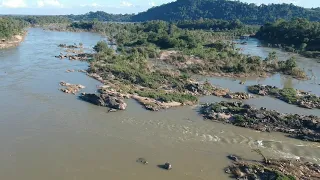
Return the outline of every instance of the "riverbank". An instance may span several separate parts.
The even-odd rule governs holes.
[[[24,32],[18,35],[14,35],[12,38],[8,39],[4,39],[0,40],[0,49],[5,49],[14,47],[19,46],[22,41],[23,41],[27,34],[27,32]]]

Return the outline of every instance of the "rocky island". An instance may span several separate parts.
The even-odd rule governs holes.
[[[289,114],[281,113],[263,108],[258,109],[253,107],[248,104],[245,104],[241,102],[218,102],[220,103],[204,104],[200,109],[200,113],[204,118],[216,121],[222,122],[229,123],[233,125],[252,129],[264,132],[282,132],[287,134],[291,137],[299,139],[317,142],[320,142],[320,118],[312,115],[306,116],[295,114]]]
[[[248,91],[251,93],[258,95],[265,96],[270,96],[281,100],[287,103],[296,105],[300,107],[305,108],[311,109],[316,108],[320,109],[320,97],[310,93],[299,90],[293,89],[294,88],[289,88],[281,89],[274,86],[264,85],[254,85],[248,87]]]
[[[314,163],[306,162],[301,160],[287,159],[276,159],[268,158],[264,156],[260,149],[253,149],[252,151],[257,153],[262,156],[263,160],[257,161],[244,159],[235,155],[229,155],[228,157],[233,163],[226,168],[225,167],[225,172],[231,175],[231,177],[240,180],[254,180],[258,179],[263,180],[295,180],[299,179],[304,180],[315,180],[320,179],[320,165]]]

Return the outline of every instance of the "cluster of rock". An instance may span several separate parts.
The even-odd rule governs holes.
[[[99,74],[95,73],[87,73],[87,77],[88,76],[97,80],[102,83],[106,82],[104,80]]]
[[[306,162],[302,162],[298,160],[282,159],[269,159],[266,161],[255,161],[245,160],[235,155],[231,155],[227,157],[232,160],[232,165],[228,166],[225,170],[226,173],[231,174],[235,178],[239,180],[257,180],[257,179],[261,180],[294,179],[298,179],[313,180],[320,179],[320,165],[312,163]]]
[[[77,70],[69,69],[65,71],[68,73],[74,72],[78,71],[77,72],[87,73],[87,71],[85,70],[81,70],[83,69]]]
[[[78,48],[82,48],[82,44],[79,44],[79,46],[75,44],[74,45],[60,44],[59,43],[58,47],[65,48],[75,49]]]
[[[285,89],[281,89],[274,86],[264,85],[254,85],[248,87],[248,91],[251,93],[263,96],[271,96],[286,102],[290,104],[294,104],[299,106],[299,107],[311,109],[315,108],[319,108],[320,110],[320,97],[310,93],[297,90],[293,89],[289,89],[295,94],[291,94],[287,95],[285,91]],[[284,96],[288,95],[286,96],[291,96],[295,97],[289,100]]]
[[[144,97],[137,95],[132,95],[131,98],[135,100],[145,107],[147,110],[154,111],[159,111],[165,109],[171,108],[172,107],[176,107],[185,105],[179,102],[165,102],[157,100],[152,98]],[[190,103],[191,105],[191,102]]]
[[[185,85],[185,89],[192,93],[193,95],[200,96],[207,96],[212,95],[216,96],[221,97],[232,99],[244,100],[252,98],[254,98],[255,97],[245,92],[236,92],[234,93],[229,91],[229,89],[225,89],[220,87],[217,87],[213,85],[207,81],[203,82],[205,83],[193,82],[188,83],[190,84]]]
[[[64,59],[75,60],[86,61],[93,58],[93,54],[88,53],[72,54],[74,55],[67,54],[65,55],[61,53],[59,54],[61,55],[55,56],[55,58]]]
[[[167,162],[166,163],[162,165],[158,165],[158,167],[159,167],[166,170],[171,170],[172,168],[172,167],[171,163]],[[144,158],[139,158],[135,161],[141,164],[146,165],[150,163]]]
[[[129,96],[126,96],[119,93],[111,90],[105,91],[100,90],[99,93],[100,94],[83,93],[80,95],[80,99],[98,106],[101,106],[110,108],[110,110],[108,111],[113,112],[119,110],[125,110],[127,107],[127,105],[124,100],[125,98],[129,98]]]
[[[316,116],[311,115],[307,116],[295,114],[288,114],[280,113],[276,111],[266,110],[265,108],[257,109],[247,104],[240,102],[226,102],[222,101],[222,102],[203,105],[200,109],[200,113],[207,119],[215,120],[232,124],[238,126],[249,128],[265,132],[269,132],[274,131],[286,133],[290,136],[296,138],[309,141],[320,142],[320,118]]]
[[[254,96],[250,94],[243,92],[235,92],[233,93],[228,93],[224,96],[223,97],[232,99],[245,100],[249,99],[254,98]]]
[[[61,83],[60,81],[60,86],[62,86],[66,88],[61,88],[60,90],[65,93],[70,94],[75,94],[79,92],[80,90],[85,88],[86,87],[80,84],[73,84],[67,83],[62,81]]]

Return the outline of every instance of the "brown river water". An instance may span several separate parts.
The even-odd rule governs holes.
[[[222,170],[230,163],[225,156],[229,154],[237,154],[246,158],[259,159],[259,156],[251,152],[251,148],[259,148],[267,155],[273,157],[303,158],[307,160],[320,163],[320,144],[292,139],[280,133],[264,133],[214,122],[204,121],[197,113],[198,107],[183,107],[160,112],[150,112],[145,110],[134,101],[128,99],[128,110],[109,114],[106,108],[98,107],[78,100],[76,96],[64,94],[58,90],[60,81],[82,84],[86,86],[85,92],[94,92],[100,83],[82,73],[66,73],[66,69],[86,69],[88,65],[84,62],[64,60],[53,58],[61,52],[57,45],[63,43],[82,43],[89,48],[104,37],[90,33],[51,32],[40,29],[29,29],[28,35],[23,43],[19,47],[0,51],[0,164],[0,180],[97,180],[104,179],[121,180],[126,179],[139,180],[143,179],[162,180],[204,180],[211,179],[224,180],[231,179]],[[266,79],[256,80],[247,80],[246,85],[259,83],[275,85],[281,87],[294,87],[315,93],[319,95],[320,91],[319,80],[299,81],[278,75]],[[289,105],[273,98],[265,97],[246,101],[258,107],[262,106],[284,112],[320,115],[320,110],[308,110]],[[223,78],[209,78],[214,84],[229,88],[234,91],[246,91],[245,85],[238,84],[239,80]],[[243,46],[244,52],[262,56],[266,56],[272,49],[256,47],[258,41],[253,39],[249,41],[247,46]],[[299,64],[306,69],[312,69],[314,74],[320,75],[320,64],[315,60],[298,57]],[[172,163],[173,169],[169,171],[162,170],[157,166],[168,161]],[[200,102],[210,102],[224,100],[216,97],[203,97]],[[143,165],[135,161],[141,157],[148,159],[149,165]],[[290,57],[288,53],[277,51],[280,58]]]

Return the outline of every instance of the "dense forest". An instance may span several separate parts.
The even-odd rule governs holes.
[[[320,21],[320,9],[308,9],[296,6],[292,4],[278,4],[262,5],[258,6],[254,4],[250,4],[237,1],[221,0],[177,0],[177,1],[166,4],[156,7],[150,9],[145,12],[140,13],[132,17],[130,21],[166,20],[165,21],[193,20],[197,20],[201,18],[216,19],[231,20],[238,19],[242,22],[249,24],[263,24],[267,22],[273,22],[281,18],[284,19],[289,20],[296,17],[300,17],[305,18],[312,21]]]
[[[274,45],[280,46],[284,48],[289,51],[295,51],[300,53],[309,57],[320,57],[320,22],[311,22],[305,19],[297,18],[290,21],[279,20],[274,23],[268,23],[261,27],[256,36],[258,38]]]
[[[8,17],[0,17],[0,38],[3,39],[7,39],[22,32],[23,30],[28,24],[27,22],[18,20]]]
[[[293,5],[294,4],[278,4],[262,5],[258,6],[252,3],[250,4],[237,1],[223,0],[178,0],[173,2],[152,8],[144,12],[136,14],[110,14],[102,11],[92,12],[80,15],[76,15],[44,16],[14,16],[14,18],[26,21],[33,25],[38,24],[39,25],[53,23],[66,23],[72,21],[92,21],[115,22],[141,22],[153,20],[162,20],[178,23],[178,26],[182,28],[207,29],[207,30],[212,29],[216,31],[235,28],[237,29],[244,24],[262,25],[268,22],[274,22],[279,19],[291,20],[293,18],[305,18],[311,21],[320,21],[320,8],[315,8],[309,9]],[[193,20],[191,24],[189,20]]]
[[[258,30],[260,26],[245,25],[245,24],[238,20],[233,20],[227,21],[227,20],[207,19],[202,19],[198,20],[186,20],[174,22],[174,24],[178,27],[182,29],[198,30],[202,29],[203,30],[208,30],[216,32],[222,32],[231,31],[235,32],[236,35],[250,34],[254,34]]]
[[[131,14],[123,14],[125,15],[119,14],[110,14],[102,11],[98,11],[96,12],[91,12],[81,15],[68,15],[67,18],[74,21],[91,21],[95,20],[100,21],[104,21],[121,22],[128,22],[132,16]]]

